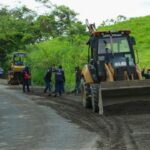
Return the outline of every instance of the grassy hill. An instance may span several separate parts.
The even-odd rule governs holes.
[[[138,53],[139,55],[139,62],[141,67],[150,67],[150,16],[144,16],[146,17],[131,18],[130,20],[115,24],[115,25],[103,27],[99,27],[98,30],[118,30],[127,29],[131,30],[132,35],[134,36],[136,40],[136,44],[135,49]]]
[[[65,71],[66,75],[66,88],[69,89],[73,89],[74,85],[74,67],[78,65],[82,68],[83,64],[87,62],[87,50],[88,48],[85,43],[87,42],[88,38],[88,36],[81,36],[83,35],[76,37],[77,38],[72,41],[68,41],[66,38],[62,39],[55,39],[41,43],[33,45],[28,46],[29,56],[29,61],[32,71],[32,79],[34,83],[38,84],[42,84],[44,83],[43,78],[44,75],[46,70],[50,65],[54,64],[58,65],[62,65]],[[132,18],[129,20],[110,26],[103,27],[99,27],[98,30],[115,30],[128,29],[132,31],[132,34],[135,38],[137,42],[135,48],[138,52],[140,64],[141,68],[146,67],[146,68],[150,67],[150,16],[145,16],[147,17]]]

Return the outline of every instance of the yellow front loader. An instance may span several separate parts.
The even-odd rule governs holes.
[[[12,59],[12,63],[9,70],[8,71],[8,84],[13,84],[11,85],[20,84],[22,83],[22,72],[25,67],[24,60],[27,56],[27,54],[23,52],[17,52],[13,53]]]

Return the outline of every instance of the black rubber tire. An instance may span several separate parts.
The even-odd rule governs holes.
[[[93,112],[99,112],[99,108],[98,104],[99,98],[99,85],[97,84],[93,84],[91,87],[91,91],[92,99],[91,97],[92,108]]]
[[[87,108],[91,108],[91,97],[90,99],[89,94],[86,89],[86,85],[84,79],[82,79],[81,84],[81,95],[83,107]]]
[[[18,79],[17,81],[14,77],[13,79],[9,80],[8,83],[8,84],[13,85],[19,85]]]

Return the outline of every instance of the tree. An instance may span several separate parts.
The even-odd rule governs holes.
[[[61,36],[64,35],[62,36],[67,36],[68,34],[68,30],[71,26],[71,24],[77,21],[76,17],[77,15],[78,14],[74,12],[74,11],[63,5],[59,6],[58,6],[52,11],[52,15],[55,17],[55,21],[57,22],[56,26],[57,30],[57,34]]]
[[[0,46],[1,44],[0,53],[0,59],[1,61],[5,61],[7,53],[10,53],[19,49],[24,49],[26,44],[34,43],[37,39],[38,38],[39,38],[35,32],[35,27],[34,29],[32,28],[34,24],[33,24],[35,16],[36,16],[35,12],[32,11],[25,7],[24,7],[17,9],[9,10],[6,8],[1,8],[0,11],[0,21],[1,19],[0,26]]]
[[[126,17],[122,15],[118,15],[116,19],[117,22],[121,22],[126,20],[127,18]]]
[[[57,30],[57,24],[53,15],[49,14],[51,15],[45,16],[43,15],[39,16],[35,22],[35,25],[37,25],[39,29],[39,31],[41,35],[41,41],[42,39],[45,40],[57,37],[57,32],[56,34]]]

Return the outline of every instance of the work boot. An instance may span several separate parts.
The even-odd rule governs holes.
[[[49,93],[48,96],[51,96],[51,93]]]
[[[57,94],[55,94],[54,97],[57,97]]]

